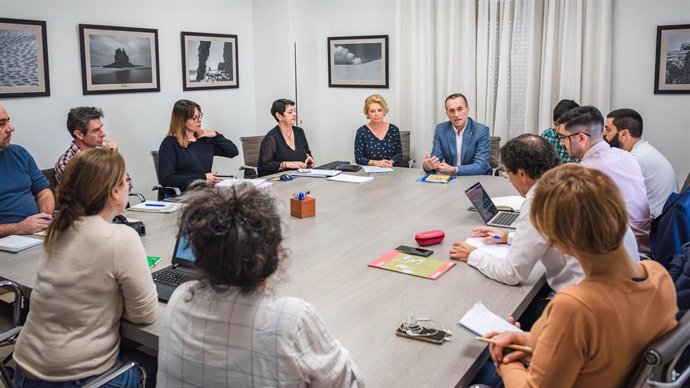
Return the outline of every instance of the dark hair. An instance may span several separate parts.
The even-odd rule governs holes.
[[[215,290],[220,292],[232,287],[239,287],[243,293],[250,293],[275,272],[285,254],[280,245],[282,241],[281,222],[272,198],[266,193],[252,185],[242,184],[227,188],[217,188],[204,185],[192,187],[192,192],[181,215],[179,234],[188,238],[196,258],[196,265],[200,270],[200,288],[209,285]]]
[[[106,206],[112,190],[121,184],[126,171],[124,159],[118,152],[100,148],[94,148],[76,154],[68,163],[65,169],[61,184],[57,190],[57,197],[61,210],[56,214],[47,231],[44,244],[47,252],[51,252],[60,234],[82,217],[95,215],[102,211]]]
[[[447,110],[447,102],[452,99],[458,98],[462,98],[466,107],[469,107],[466,97],[463,94],[459,93],[456,93],[452,94],[445,98],[444,106]]]
[[[277,112],[283,115],[285,111],[287,106],[292,106],[296,105],[294,101],[287,99],[278,99],[273,102],[271,109],[271,114],[273,118],[277,121],[279,121],[277,117],[276,116]]]
[[[187,120],[193,117],[195,108],[202,112],[200,105],[190,100],[182,99],[175,102],[171,115],[169,127],[168,136],[174,136],[181,147],[186,148],[188,144],[186,133],[186,124]]]
[[[68,131],[73,138],[76,138],[73,132],[77,129],[84,134],[86,134],[89,120],[98,119],[104,117],[104,113],[100,108],[94,107],[88,107],[82,106],[80,107],[71,108],[67,116],[66,126]]]
[[[565,129],[570,132],[578,132],[580,131],[588,134],[593,138],[602,137],[604,121],[602,114],[596,107],[590,106],[581,106],[568,111],[559,117],[557,122],[560,124],[565,124]],[[577,126],[578,130],[574,130]]]
[[[519,169],[523,169],[528,176],[533,179],[539,179],[543,173],[560,164],[560,159],[556,153],[554,147],[546,140],[540,136],[532,134],[522,134],[508,141],[500,150],[501,156],[501,161],[505,169],[511,173],[516,173]]]
[[[641,138],[643,131],[643,120],[640,114],[636,110],[625,108],[614,110],[607,115],[607,118],[613,118],[613,123],[618,130],[627,129],[632,137],[637,138]]]
[[[553,112],[553,122],[558,122],[559,117],[569,110],[579,107],[579,104],[572,100],[567,99],[563,99],[554,107]]]

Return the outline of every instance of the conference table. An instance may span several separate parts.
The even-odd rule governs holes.
[[[428,247],[434,251],[433,258],[449,260],[449,251],[454,241],[463,240],[471,234],[472,228],[484,224],[478,214],[467,209],[471,205],[463,191],[479,180],[491,196],[517,195],[516,191],[504,177],[482,176],[459,177],[446,184],[418,182],[425,173],[419,169],[396,168],[394,172],[374,175],[372,181],[360,184],[329,181],[323,178],[302,177],[289,181],[276,181],[267,189],[275,200],[284,224],[284,246],[289,252],[281,270],[271,278],[269,289],[276,294],[299,297],[311,303],[317,310],[331,332],[350,352],[368,387],[447,387],[467,385],[486,359],[486,345],[472,339],[475,335],[455,324],[476,302],[482,302],[493,312],[504,317],[521,314],[544,284],[543,267],[537,266],[527,281],[518,286],[508,286],[487,278],[462,261],[435,280],[369,267],[369,263],[400,245],[417,245],[414,239],[415,233],[436,229],[444,230],[446,237],[442,243]],[[144,221],[148,233],[142,239],[147,255],[163,257],[153,271],[169,265],[175,241],[179,212],[164,214],[127,211],[127,216]],[[15,281],[27,290],[32,288],[42,249],[33,249],[18,254],[0,253],[0,277]],[[440,345],[398,337],[393,332],[410,316],[438,320],[453,333],[451,341]],[[149,325],[136,325],[123,321],[121,331],[124,337],[157,350],[159,322]],[[290,217],[289,199],[296,193],[308,191],[316,201],[316,217],[302,219]],[[166,305],[161,303],[159,319]]]

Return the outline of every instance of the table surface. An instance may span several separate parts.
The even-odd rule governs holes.
[[[444,242],[428,248],[435,250],[431,257],[447,260],[452,243],[468,237],[473,227],[483,225],[479,215],[466,209],[471,205],[463,191],[479,180],[491,196],[516,195],[506,178],[483,176],[460,177],[446,184],[423,183],[415,181],[424,175],[420,169],[396,168],[394,173],[375,175],[374,180],[363,184],[333,182],[320,178],[301,178],[285,182],[275,182],[269,190],[277,202],[284,225],[285,246],[290,252],[282,270],[269,284],[276,294],[299,297],[313,304],[334,336],[349,350],[367,385],[373,387],[465,386],[484,360],[486,345],[473,340],[473,334],[456,326],[457,321],[475,303],[480,301],[500,316],[520,315],[544,283],[543,268],[539,265],[522,286],[508,286],[491,280],[466,264],[460,262],[436,281],[369,267],[368,263],[399,245],[417,246],[413,235],[422,231],[441,229],[447,234]],[[128,217],[142,219],[148,232],[142,239],[148,255],[163,257],[154,270],[169,266],[174,245],[178,213],[163,214],[128,211]],[[409,316],[436,319],[453,332],[452,341],[439,345],[397,337],[393,331]],[[33,286],[37,266],[43,251],[39,248],[16,254],[0,252],[0,276],[14,281],[29,289]],[[157,348],[158,322],[144,326],[123,321],[121,328],[123,336],[153,348]],[[309,191],[316,200],[316,217],[303,219],[290,217],[289,197],[300,191]]]

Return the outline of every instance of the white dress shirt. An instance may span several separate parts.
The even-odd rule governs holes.
[[[631,154],[636,158],[640,166],[644,181],[649,202],[652,218],[656,218],[662,212],[664,204],[669,197],[671,193],[678,191],[677,180],[676,174],[670,162],[646,140],[641,139],[632,146]]]
[[[534,228],[529,215],[534,193],[535,185],[528,191],[527,195],[515,224],[516,228],[515,232],[509,233],[508,241],[510,245],[508,253],[505,257],[494,256],[478,249],[473,250],[470,254],[467,262],[488,277],[509,285],[516,285],[527,279],[536,264],[540,261],[544,267],[547,282],[553,291],[557,292],[563,288],[580,282],[584,276],[581,266],[575,258],[548,246],[547,242],[541,234]],[[629,227],[624,238],[624,246],[634,261],[639,261],[639,257],[636,240]]]
[[[597,169],[607,175],[617,186],[625,202],[630,220],[630,225],[635,235],[640,252],[646,254],[651,253],[649,236],[651,224],[650,208],[642,172],[639,164],[632,154],[621,149],[611,147],[603,140],[589,148],[580,163],[589,168]]]
[[[458,131],[453,125],[453,127],[454,133],[455,131],[456,141],[456,147],[457,155],[456,166],[459,170],[459,168],[462,164],[462,156],[461,152],[462,150],[464,130],[467,126],[467,125],[469,121],[468,119],[462,129]]]

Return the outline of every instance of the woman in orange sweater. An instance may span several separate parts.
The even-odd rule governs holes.
[[[635,367],[641,353],[649,343],[676,326],[675,315],[677,311],[674,286],[666,270],[658,263],[648,260],[637,263],[633,262],[622,245],[628,219],[621,193],[610,179],[601,172],[574,164],[566,164],[544,174],[538,183],[530,216],[537,230],[556,248],[562,252],[576,257],[582,266],[585,276],[581,283],[559,291],[529,333],[487,333],[496,340],[496,345],[491,345],[491,356],[506,387],[610,387],[621,386]],[[509,343],[531,346],[533,353],[529,362],[526,353],[520,351],[504,354],[504,350]]]

